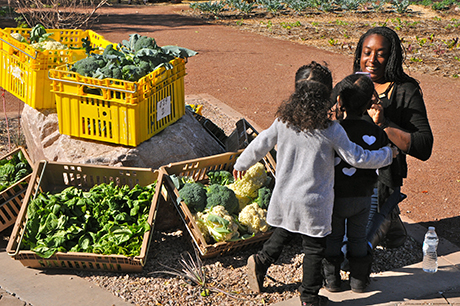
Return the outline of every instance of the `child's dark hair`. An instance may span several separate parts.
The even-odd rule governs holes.
[[[321,82],[309,80],[301,80],[296,83],[296,89],[289,99],[283,103],[278,109],[276,114],[279,120],[287,124],[287,126],[296,130],[305,132],[317,129],[325,129],[331,124],[330,113],[331,104],[330,95],[330,89]]]
[[[304,65],[298,69],[295,76],[295,80],[296,84],[300,81],[305,79],[308,80],[313,80],[322,83],[331,91],[333,82],[331,73],[327,66],[327,62],[322,65],[314,61],[313,60],[310,64]]]
[[[345,111],[349,114],[354,114],[360,116],[370,107],[372,97],[374,93],[374,85],[370,77],[360,74],[353,74],[347,76],[334,87],[331,97],[332,102],[336,102],[339,95],[342,103],[337,111],[336,117],[340,119]]]

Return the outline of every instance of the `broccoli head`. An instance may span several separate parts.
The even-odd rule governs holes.
[[[267,209],[269,204],[272,193],[271,189],[265,186],[262,186],[258,191],[258,196],[255,200],[255,201],[259,206],[260,208]]]
[[[150,37],[144,36],[139,36],[137,40],[134,43],[134,52],[136,52],[140,50],[145,48],[149,49],[153,49],[158,48],[158,47],[154,39]]]
[[[218,170],[214,171],[209,171],[207,174],[209,178],[209,184],[213,184],[226,185],[230,184],[234,182],[233,174],[228,171],[224,170]]]
[[[91,57],[84,58],[74,63],[71,69],[71,71],[73,71],[79,73],[80,75],[87,76],[91,77],[96,70],[105,66],[105,62],[101,61],[102,60],[98,58],[93,56],[89,56]]]
[[[239,202],[234,192],[230,189],[228,187],[217,184],[213,184],[206,187],[207,193],[206,192],[207,200],[206,209],[210,209],[215,206],[219,205],[224,207],[230,214],[237,213],[239,206]]]
[[[198,183],[187,183],[179,190],[179,194],[182,199],[187,205],[191,212],[199,212],[203,211],[206,205],[206,190],[202,184]]]

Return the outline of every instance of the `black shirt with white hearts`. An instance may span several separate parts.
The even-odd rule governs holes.
[[[335,197],[364,197],[371,196],[378,178],[377,169],[360,169],[351,166],[336,156],[335,161]],[[385,132],[376,125],[363,119],[346,119],[340,121],[350,140],[355,143],[368,150],[376,150],[388,144],[389,140]]]

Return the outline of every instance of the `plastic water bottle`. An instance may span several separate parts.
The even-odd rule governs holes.
[[[423,246],[423,263],[422,261],[423,271],[429,273],[433,273],[437,272],[438,267],[437,256],[437,248],[439,239],[435,231],[435,227],[429,227],[424,239]]]

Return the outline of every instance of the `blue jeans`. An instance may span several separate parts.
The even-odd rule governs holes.
[[[371,203],[371,197],[350,197],[346,198],[336,198],[334,202],[334,206],[332,218],[332,232],[327,238],[326,257],[328,258],[341,256],[341,250],[345,233],[348,240],[347,254],[349,256],[357,258],[366,256],[368,251],[366,235],[366,231]]]
[[[281,228],[275,228],[274,232],[264,244],[262,249],[258,254],[260,260],[263,265],[268,267],[278,259],[285,245],[296,235],[300,235],[302,239],[302,245],[304,254],[303,265],[303,272],[302,283],[299,289],[301,302],[313,302],[323,284],[321,264],[324,254],[326,246],[326,237],[320,238],[311,237],[306,235],[298,234],[293,233]]]

